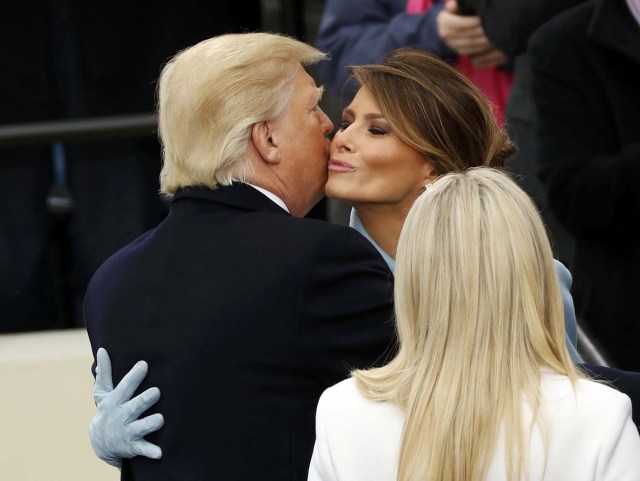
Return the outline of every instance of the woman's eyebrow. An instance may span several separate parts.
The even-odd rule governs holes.
[[[368,120],[375,119],[384,119],[384,115],[380,113],[368,113],[363,115],[364,118]],[[343,110],[343,115],[346,114],[352,117],[356,116],[353,110],[348,107]]]

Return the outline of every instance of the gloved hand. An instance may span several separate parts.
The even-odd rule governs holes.
[[[165,422],[162,414],[157,413],[138,420],[138,417],[160,399],[160,390],[154,386],[132,399],[131,397],[148,372],[147,362],[140,361],[128,372],[117,386],[113,389],[112,371],[110,359],[105,349],[100,348],[97,353],[96,378],[93,393],[97,411],[89,426],[89,435],[94,451],[99,458],[111,465],[121,467],[123,458],[130,458],[140,455],[155,459],[161,458],[162,452],[160,447],[144,440],[144,436],[161,428]]]

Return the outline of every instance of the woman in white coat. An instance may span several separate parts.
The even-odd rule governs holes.
[[[627,396],[605,385],[585,378],[571,360],[564,338],[563,306],[550,244],[540,215],[529,197],[508,176],[491,168],[474,168],[465,172],[444,174],[428,185],[408,213],[398,241],[395,278],[395,306],[399,348],[396,358],[381,368],[353,371],[352,377],[326,390],[319,401],[316,422],[316,442],[308,480],[389,481],[570,480],[640,480],[640,436],[631,419],[631,402]]]

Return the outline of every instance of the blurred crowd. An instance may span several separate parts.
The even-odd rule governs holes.
[[[303,9],[322,4],[322,15],[312,36],[317,47],[331,55],[331,61],[322,63],[316,76],[344,106],[356,92],[345,74],[344,66],[380,62],[393,48],[415,45],[453,63],[486,93],[520,149],[509,168],[520,184],[538,203],[553,241],[556,255],[573,273],[573,293],[580,326],[592,336],[611,363],[623,369],[640,370],[640,355],[634,345],[640,337],[640,308],[634,297],[640,286],[640,245],[632,231],[640,213],[640,197],[634,183],[640,171],[640,132],[636,118],[640,109],[640,7],[638,0],[474,0],[326,0],[322,2],[302,2]],[[83,326],[82,304],[87,281],[107,257],[161,220],[167,207],[157,192],[161,149],[154,135],[135,139],[9,146],[0,145],[0,313],[0,333]],[[75,0],[40,0],[14,5],[11,15],[3,15],[0,27],[3,99],[0,123],[6,125],[49,120],[76,119],[153,112],[155,83],[163,63],[182,48],[220,33],[263,29],[263,2],[209,2],[117,1],[101,8]],[[66,192],[74,203],[63,217],[56,217],[47,201],[54,193]]]
[[[346,81],[344,66],[379,62],[390,50],[403,46],[417,46],[452,62],[481,88],[494,104],[496,113],[505,123],[520,150],[509,166],[513,175],[538,204],[554,244],[555,256],[571,269],[574,279],[573,292],[579,323],[612,365],[631,370],[640,370],[640,358],[636,345],[640,337],[640,309],[633,296],[640,287],[640,244],[631,231],[640,212],[640,200],[633,182],[640,172],[640,133],[636,119],[640,108],[640,2],[636,0],[540,0],[533,2],[526,0],[327,0],[317,39],[318,47],[331,53],[332,61],[322,65],[322,78],[335,92],[348,100],[355,90]]]
[[[159,222],[166,213],[166,204],[159,195],[160,146],[154,133],[134,138],[27,145],[0,145],[0,190],[3,195],[0,204],[0,333],[83,326],[82,305],[87,283],[100,264],[117,250]],[[17,124],[57,120],[86,119],[154,112],[155,84],[162,66],[176,52],[205,38],[232,31],[257,30],[261,27],[261,5],[259,0],[210,2],[148,0],[132,2],[119,0],[97,7],[90,3],[74,0],[40,0],[18,4],[0,20],[0,60],[3,66],[0,81],[4,99],[0,124]]]

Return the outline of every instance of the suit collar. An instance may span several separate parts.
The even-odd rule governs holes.
[[[279,206],[266,196],[251,186],[241,183],[234,183],[229,186],[220,186],[214,189],[195,186],[183,188],[177,191],[172,200],[172,203],[185,199],[199,199],[224,204],[249,210],[264,211],[289,215],[286,211]]]
[[[602,0],[596,3],[594,13],[589,28],[589,35],[610,47],[640,62],[640,27],[631,13],[625,0]]]

